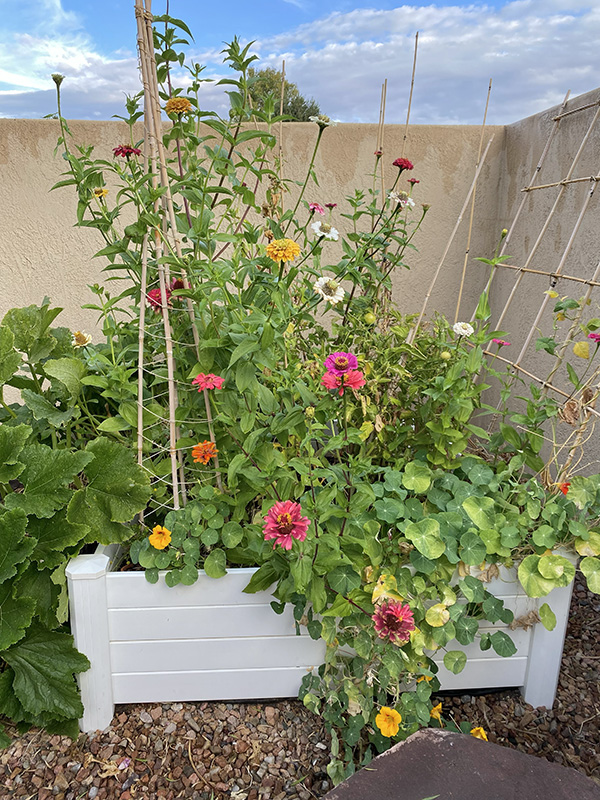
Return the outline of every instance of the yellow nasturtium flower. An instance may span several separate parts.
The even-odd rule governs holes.
[[[157,525],[153,528],[153,533],[149,536],[149,542],[156,550],[163,550],[168,546],[171,540],[171,532],[163,526]]]
[[[382,735],[386,737],[394,737],[398,732],[402,718],[399,712],[388,707],[382,707],[375,721]]]
[[[470,731],[470,735],[481,740],[488,741],[488,738],[485,730],[481,727],[475,727]]]
[[[437,720],[439,722],[441,722],[442,710],[442,703],[440,702],[430,710],[430,717]]]

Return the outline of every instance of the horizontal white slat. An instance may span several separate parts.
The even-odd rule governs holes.
[[[124,703],[228,700],[269,699],[297,696],[302,679],[307,672],[305,668],[277,668],[279,669],[200,671],[113,674],[114,703]]]
[[[524,685],[528,658],[515,656],[510,658],[503,658],[496,655],[495,658],[479,658],[469,660],[464,670],[456,675],[448,671],[441,660],[434,659],[439,668],[437,675],[440,681],[442,690],[459,690],[516,687]]]
[[[491,646],[488,650],[482,651],[480,647],[480,638],[478,634],[474,641],[468,645],[462,646],[456,641],[449,642],[446,646],[446,650],[460,650],[466,653],[469,660],[473,658],[486,660],[487,659],[501,658]],[[527,631],[521,628],[514,631],[509,630],[506,626],[502,626],[501,630],[511,638],[517,650],[515,657],[521,656],[528,657],[532,633],[532,628]],[[480,627],[480,634],[487,633],[493,634],[497,632],[498,627],[487,626],[485,627]],[[502,660],[506,661],[509,659],[505,658]]]
[[[314,640],[306,636],[278,636],[280,637],[220,639],[201,639],[161,641],[112,642],[110,648],[113,673],[134,672],[177,672],[189,670],[216,670],[240,667],[247,669],[285,667],[305,667],[318,666],[324,661],[326,646],[323,640]]]
[[[296,635],[291,606],[286,607],[283,614],[277,616],[269,605],[244,605],[240,606],[217,606],[116,609],[108,610],[110,641],[164,640],[198,638],[208,639],[213,638],[284,636]]]
[[[243,590],[256,570],[255,568],[239,568],[218,579],[210,578],[201,570],[198,579],[191,587],[180,584],[174,587],[168,587],[164,581],[165,572],[160,572],[159,582],[151,584],[147,581],[143,572],[115,572],[107,574],[107,599],[109,608],[137,608],[167,606],[230,605],[269,603],[275,598],[267,591],[247,595]]]

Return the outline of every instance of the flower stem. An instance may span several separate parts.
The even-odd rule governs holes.
[[[305,192],[309,179],[311,175],[313,166],[324,128],[319,127],[318,135],[304,182],[298,198],[284,232],[285,235],[295,216]]]

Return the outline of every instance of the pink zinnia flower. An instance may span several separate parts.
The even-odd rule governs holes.
[[[162,310],[162,304],[161,291],[158,287],[149,291],[146,296],[147,303],[152,310],[158,313]],[[168,304],[169,306],[171,293],[168,287],[165,292],[167,306]]]
[[[415,178],[409,178],[408,181],[411,185],[414,185],[420,183],[420,180]]]
[[[380,157],[383,155],[383,151],[381,150],[377,150],[373,152],[376,157]]]
[[[596,332],[591,332],[593,333],[589,333],[587,338],[588,338],[597,343],[598,345],[600,342],[600,333]]]
[[[263,529],[265,541],[274,539],[273,550],[278,545],[287,550],[291,550],[293,538],[304,542],[310,521],[307,517],[303,517],[300,503],[288,501],[277,501],[264,518],[265,523]]]
[[[322,378],[321,384],[330,389],[339,389],[339,395],[343,396],[345,387],[355,390],[366,384],[363,373],[357,370],[351,370],[341,375],[337,375],[333,372],[328,371]]]
[[[492,339],[493,344],[494,342],[499,347],[510,346],[511,343],[501,339],[496,338]]]
[[[408,170],[412,170],[414,167],[412,163],[408,159],[404,158],[398,158],[393,162],[393,166],[399,167],[400,171]]]
[[[414,618],[411,610],[409,606],[398,601],[384,601],[376,610],[372,617],[376,631],[379,637],[392,643],[399,645],[407,642],[410,638],[410,634],[415,628]]]
[[[316,203],[310,203],[309,205],[309,209],[312,213],[316,212],[321,215],[322,215],[326,214],[324,209],[320,204]]]
[[[344,352],[336,352],[329,355],[324,362],[325,369],[337,375],[341,375],[346,373],[350,370],[355,370],[358,366],[357,358],[353,354]]]
[[[224,381],[222,377],[212,374],[199,373],[192,381],[192,386],[197,386],[199,392],[206,390],[221,389]]]
[[[140,149],[132,147],[128,145],[120,145],[113,149],[114,157],[120,157],[118,156],[124,157],[128,159],[133,155],[137,156],[141,155],[142,151]]]

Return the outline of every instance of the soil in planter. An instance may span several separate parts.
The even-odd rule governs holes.
[[[234,800],[307,800],[322,796],[331,788],[324,769],[329,760],[329,740],[318,718],[306,710],[297,700],[262,703],[201,703],[117,706],[115,719],[107,731],[93,735],[82,734],[76,742],[33,729],[18,739],[5,751],[0,751],[0,797],[69,800],[88,798],[102,800],[145,798],[208,800],[212,796]],[[576,579],[557,698],[552,711],[538,710],[526,705],[516,690],[473,696],[441,697],[446,715],[486,728],[490,741],[575,768],[600,782],[600,597],[592,594]]]

